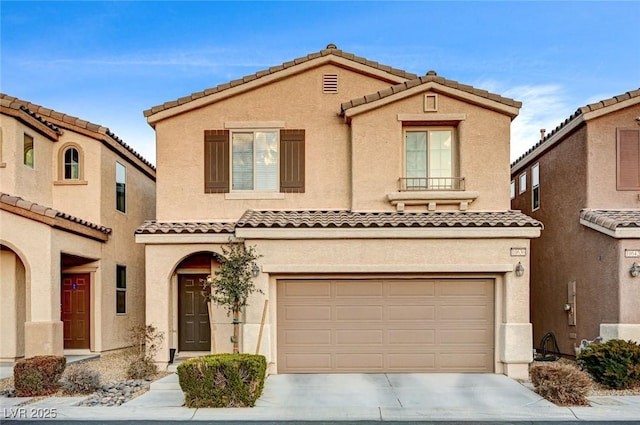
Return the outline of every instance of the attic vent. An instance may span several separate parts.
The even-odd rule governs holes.
[[[338,75],[336,74],[324,74],[323,77],[323,93],[338,93]]]
[[[427,112],[437,111],[438,109],[437,94],[425,94],[424,99],[424,111]]]

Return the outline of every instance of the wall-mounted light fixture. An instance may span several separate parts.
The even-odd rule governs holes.
[[[252,274],[254,278],[259,276],[260,270],[260,269],[257,264],[254,263],[254,264],[252,268]]]
[[[524,267],[521,262],[518,262],[518,263],[515,268],[515,273],[517,277],[520,277],[524,275],[524,271],[525,271]]]
[[[630,273],[632,277],[636,277],[640,276],[640,265],[636,262],[634,262],[631,267],[630,269]]]

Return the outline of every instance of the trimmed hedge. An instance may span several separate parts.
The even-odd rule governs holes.
[[[63,356],[37,356],[17,362],[14,367],[14,385],[16,392],[16,396],[23,397],[46,395],[56,392],[59,387],[59,381],[62,376],[66,366],[66,358]]]
[[[583,406],[589,405],[588,401],[586,397],[591,386],[591,382],[587,374],[572,365],[559,362],[547,362],[543,363],[535,363],[530,367],[529,375],[537,393],[546,399],[560,406],[570,406],[574,405]]]
[[[217,354],[188,360],[177,367],[180,386],[185,395],[185,406],[194,408],[207,407],[252,407],[262,392],[265,378],[267,365],[265,357],[261,355],[245,354]]]
[[[617,389],[625,389],[640,385],[640,345],[632,341],[627,341],[615,339],[602,343],[591,344],[578,355],[578,363],[585,368],[593,377],[598,382],[610,388]]]

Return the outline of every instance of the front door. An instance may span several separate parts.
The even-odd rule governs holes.
[[[211,335],[207,303],[207,300],[202,293],[203,289],[201,281],[206,279],[207,275],[179,275],[179,351],[210,351],[211,347]]]
[[[62,274],[61,313],[61,319],[63,323],[64,341],[64,349],[90,349],[90,274]]]

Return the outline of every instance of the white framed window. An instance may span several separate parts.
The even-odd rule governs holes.
[[[267,130],[245,130],[241,131],[232,131],[231,136],[231,157],[232,191],[251,191],[274,192],[279,190],[279,131]]]
[[[121,212],[126,213],[126,167],[118,162],[116,162],[116,209]]]
[[[405,130],[405,174],[406,188],[411,190],[428,189],[454,189],[456,173],[455,167],[456,153],[455,138],[453,128],[412,129]]]
[[[539,162],[532,166],[531,174],[532,173],[531,181],[532,179],[532,212],[540,208],[540,199],[539,176]]]
[[[511,180],[510,185],[510,199],[515,199],[516,195],[516,184],[515,180]]]
[[[64,165],[63,174],[63,178],[66,180],[80,180],[80,168],[79,151],[74,147],[70,147],[65,150],[63,156]]]
[[[23,148],[24,146],[23,163],[24,165],[30,168],[34,168],[34,138],[26,133],[24,135],[24,141]]]
[[[526,192],[527,184],[527,173],[525,172],[519,176],[519,192],[520,194]]]

